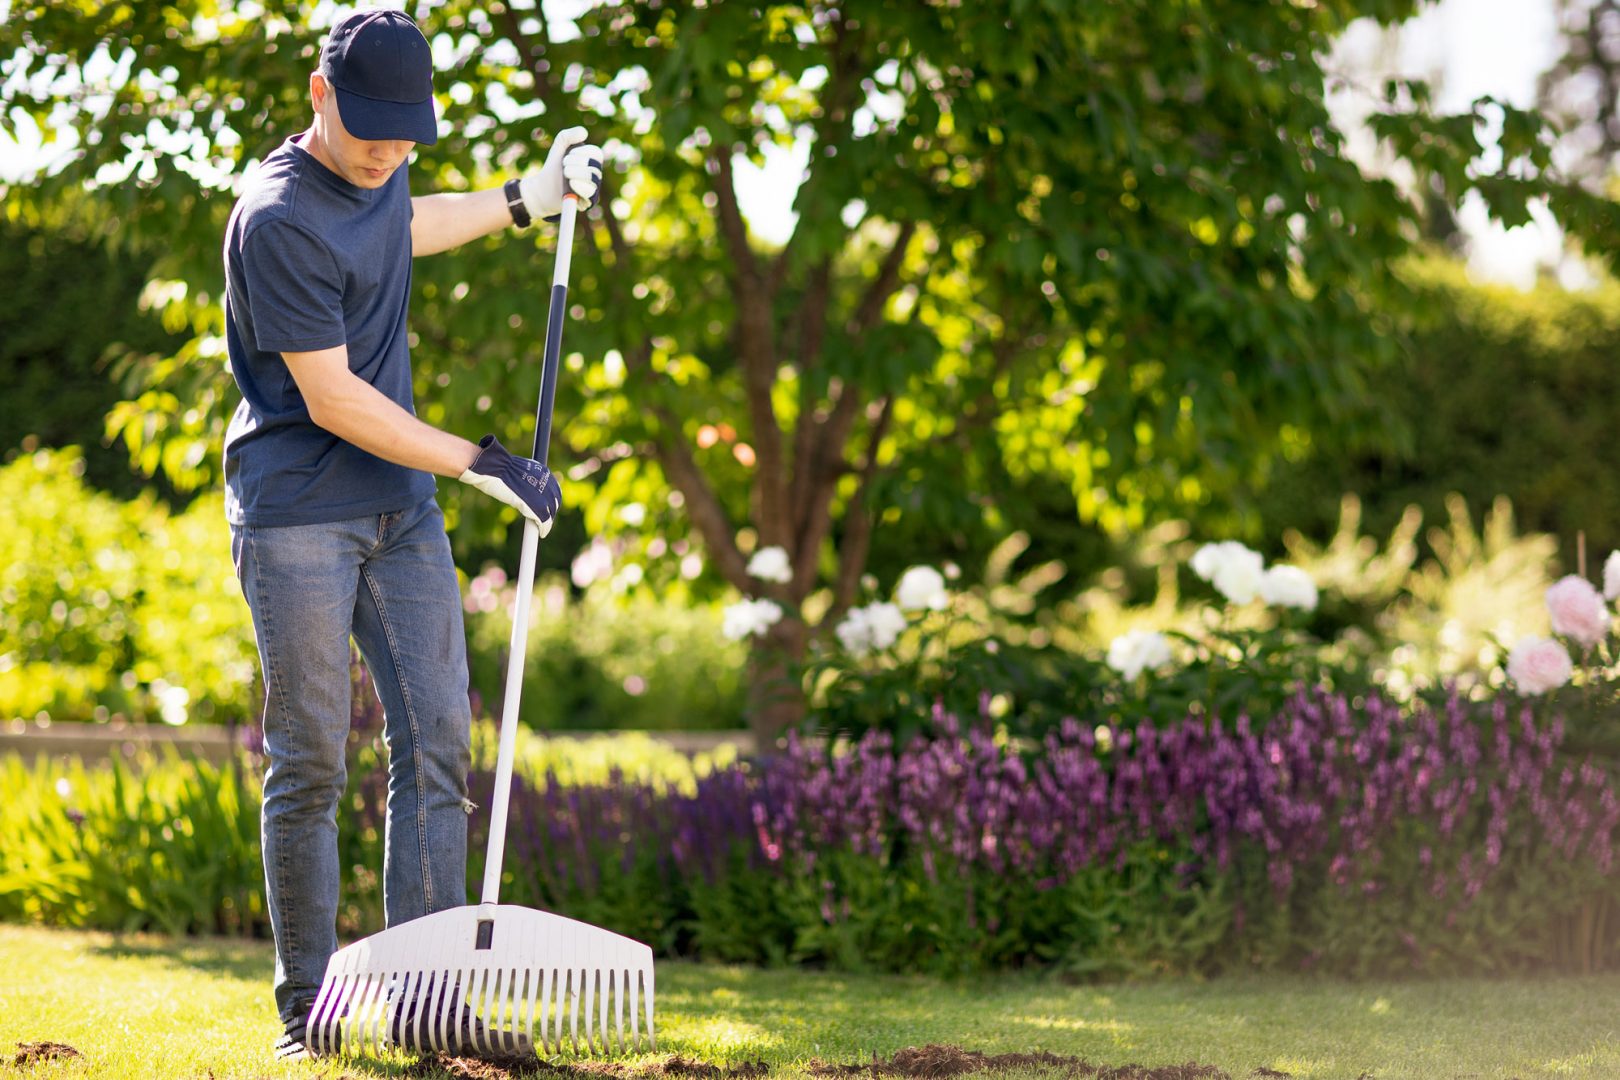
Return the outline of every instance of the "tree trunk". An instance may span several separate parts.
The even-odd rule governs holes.
[[[748,669],[747,717],[759,753],[769,753],[775,748],[779,739],[804,719],[806,704],[802,686],[795,673],[798,664],[804,657],[808,641],[808,627],[799,619],[787,617],[777,624],[751,651]]]

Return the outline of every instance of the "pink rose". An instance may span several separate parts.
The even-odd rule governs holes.
[[[1546,600],[1554,633],[1569,637],[1584,648],[1591,648],[1606,636],[1609,630],[1611,617],[1601,594],[1585,579],[1576,575],[1569,575],[1559,580],[1547,591]]]
[[[1520,640],[1510,652],[1507,663],[1507,675],[1521,691],[1530,695],[1539,695],[1560,687],[1568,682],[1572,673],[1572,660],[1562,644],[1549,638],[1527,637]]]

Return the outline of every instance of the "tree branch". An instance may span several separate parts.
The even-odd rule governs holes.
[[[818,160],[827,160],[819,152],[824,146],[844,144],[852,137],[852,127],[862,73],[858,64],[851,62],[859,57],[858,31],[850,31],[841,15],[833,21],[834,36],[829,48],[829,75],[825,91],[819,99],[822,112],[813,128],[809,164],[800,185],[797,198],[802,199],[812,188],[821,174],[815,165]],[[785,279],[797,248],[799,231],[796,227],[775,259],[770,276],[774,283]]]
[[[736,529],[695,460],[681,432],[679,421],[667,407],[655,404],[650,408],[660,421],[660,431],[654,435],[654,444],[658,460],[668,479],[685,496],[687,512],[703,539],[706,547],[725,579],[746,595],[757,588],[748,575],[745,561],[735,542]]]
[[[872,328],[882,316],[884,306],[899,284],[899,278],[907,248],[917,229],[917,222],[908,220],[900,223],[898,235],[883,261],[878,274],[867,289],[851,323],[852,333],[861,333]]]
[[[839,569],[834,591],[834,602],[817,629],[834,626],[852,605],[867,562],[873,526],[872,517],[866,506],[872,480],[877,472],[877,454],[892,419],[892,397],[883,399],[879,416],[873,426],[857,489],[845,514],[846,532],[839,553]]]
[[[843,468],[844,449],[858,412],[859,391],[855,386],[846,384],[831,415],[819,429],[809,465],[811,479],[800,526],[796,534],[793,559],[795,595],[807,593],[817,566],[817,556],[821,544],[831,532],[831,506]],[[882,414],[888,411],[888,399],[883,399]]]
[[[816,413],[820,404],[810,372],[818,364],[825,334],[831,291],[831,258],[822,260],[812,269],[799,310],[799,342],[797,354],[800,385],[798,418],[795,425],[790,505],[796,512],[793,529],[796,534],[804,529],[807,507],[807,496],[814,474],[812,458],[815,436],[819,423]]]
[[[786,546],[792,527],[786,496],[787,483],[781,433],[772,398],[777,366],[773,324],[773,300],[760,277],[758,262],[748,242],[746,226],[738,205],[728,147],[718,147],[711,156],[718,225],[734,267],[732,278],[737,292],[738,322],[738,347],[752,427],[756,462],[753,490],[757,520],[763,544]]]

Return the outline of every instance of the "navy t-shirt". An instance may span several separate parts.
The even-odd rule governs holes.
[[[225,436],[226,511],[232,525],[282,526],[328,522],[404,509],[433,494],[436,482],[429,473],[389,463],[314,424],[281,353],[313,351],[347,344],[349,369],[414,415],[407,326],[411,276],[411,206],[406,165],[399,168],[382,188],[367,191],[344,180],[307,152],[294,137],[270,154],[232,211],[225,238],[226,295],[224,304],[227,348],[231,369],[243,396]]]

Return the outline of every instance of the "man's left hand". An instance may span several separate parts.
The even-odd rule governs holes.
[[[594,202],[602,176],[602,153],[599,147],[585,142],[588,137],[585,127],[575,127],[557,133],[543,167],[524,176],[519,183],[525,208],[533,219],[556,220],[560,214],[564,193],[572,193],[580,199],[580,211],[588,210]]]

